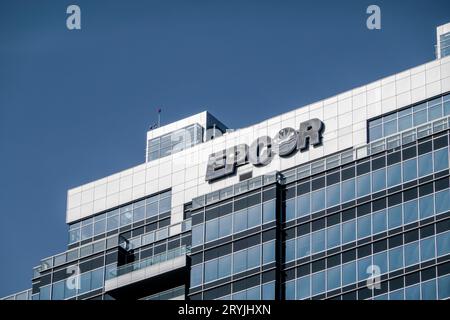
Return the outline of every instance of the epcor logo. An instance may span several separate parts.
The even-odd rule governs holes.
[[[286,157],[298,150],[303,151],[308,149],[308,145],[316,146],[321,144],[322,134],[324,127],[323,122],[316,118],[300,123],[299,131],[289,127],[281,129],[273,139],[268,136],[263,136],[258,138],[249,146],[246,144],[240,144],[235,146],[210,155],[208,161],[205,180],[210,182],[232,174],[235,172],[236,167],[250,163],[256,166],[263,166],[269,164],[276,153],[282,157]]]

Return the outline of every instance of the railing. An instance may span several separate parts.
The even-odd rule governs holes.
[[[135,271],[154,265],[160,264],[160,263],[171,260],[176,258],[190,253],[190,248],[185,246],[181,246],[183,247],[176,248],[153,256],[142,260],[121,266],[119,266],[109,270],[106,274],[106,280],[107,280]]]

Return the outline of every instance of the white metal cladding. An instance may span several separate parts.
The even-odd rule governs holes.
[[[68,191],[68,196],[66,222],[70,223],[127,202],[167,189],[172,187],[172,207],[171,224],[179,222],[183,219],[183,204],[189,202],[196,197],[237,183],[240,173],[253,170],[253,176],[257,176],[275,171],[281,171],[350,147],[357,147],[366,143],[366,134],[367,120],[437,95],[450,91],[450,56],[399,73],[338,95],[297,109],[246,128],[241,129],[166,157],[145,163],[93,182],[81,186]],[[275,157],[270,164],[262,167],[254,167],[249,164],[237,168],[237,174],[212,183],[205,182],[206,165],[210,154],[241,143],[249,144],[258,137],[266,135],[273,137],[283,127],[292,127],[298,129],[299,123],[317,117],[326,125],[323,134],[323,144],[306,152],[298,152],[290,158]],[[161,133],[169,132],[173,123],[160,128]],[[185,123],[184,119],[175,123],[180,126]],[[192,117],[204,117],[203,113]],[[158,134],[154,131],[151,136]]]

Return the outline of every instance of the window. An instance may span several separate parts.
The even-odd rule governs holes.
[[[247,269],[251,269],[257,267],[259,267],[261,264],[261,249],[259,245],[257,246],[252,247],[248,249],[247,250]]]
[[[285,202],[286,212],[286,221],[288,221],[296,218],[295,205],[295,198],[291,198],[293,199],[290,199]]]
[[[214,240],[218,238],[219,230],[219,228],[218,219],[214,219],[206,222],[206,228],[205,237],[206,242]]]
[[[352,221],[345,222],[343,225],[342,236],[342,240],[343,244],[350,242],[355,241],[356,237],[356,224],[355,220],[350,220]]]
[[[325,231],[323,230],[319,230],[321,231],[314,232],[312,235],[312,243],[313,253],[317,253],[325,250]]]
[[[318,211],[324,209],[325,203],[325,191],[326,190],[322,189],[312,193],[312,212]]]
[[[242,231],[247,229],[247,210],[240,210],[242,211],[235,212],[234,215],[234,224],[233,231],[234,233]]]
[[[354,178],[342,182],[342,202],[345,202],[353,200],[355,197],[355,180]]]
[[[65,280],[63,280],[52,284],[52,300],[64,300],[64,296]]]
[[[373,192],[376,192],[386,188],[386,170],[383,168],[372,173],[372,182],[373,186],[372,187]]]
[[[340,266],[338,266],[327,270],[327,290],[333,290],[341,286],[341,273]]]
[[[132,223],[132,211],[125,211],[127,212],[122,212],[120,215],[120,226],[124,226]]]
[[[438,278],[438,299],[443,300],[441,299],[446,299],[450,297],[450,275],[448,275]]]
[[[310,195],[309,193],[298,197],[297,209],[299,217],[305,216],[309,214],[310,212]]]
[[[275,200],[271,200],[264,203],[263,204],[263,223],[274,221],[276,218],[275,212],[276,212],[275,204]]]
[[[373,256],[373,265],[375,265],[379,267],[380,269],[380,273],[383,274],[387,272],[388,272],[388,260],[387,255],[388,257],[387,251],[383,251],[383,252],[378,253]]]
[[[82,226],[81,229],[81,240],[84,241],[82,240],[90,239],[93,235],[93,225],[91,224],[87,224],[89,225]]]
[[[80,288],[78,291],[79,294],[82,294],[87,292],[90,291],[91,285],[90,286],[91,278],[91,273],[89,272],[87,272],[80,275]]]
[[[114,214],[116,215],[108,216],[107,221],[107,230],[108,232],[116,229],[119,227],[119,217],[118,213]]]
[[[414,200],[404,203],[403,207],[404,217],[404,223],[406,224],[414,222],[418,219],[418,209],[417,200]]]
[[[387,225],[386,210],[380,210],[382,211],[375,212],[372,216],[373,221],[372,223],[373,233],[375,234],[386,231]]]
[[[327,187],[327,207],[335,206],[335,205],[339,204],[340,200],[340,185],[338,184],[337,184]]]
[[[417,241],[415,242],[409,243],[404,246],[404,251],[405,267],[406,267],[419,263],[419,242]]]
[[[192,247],[203,244],[203,224],[199,224],[192,227]]]
[[[286,300],[295,300],[295,282],[293,279],[292,281],[286,282],[285,285],[285,296]]]
[[[148,204],[147,203],[146,210],[146,216],[148,217],[152,217],[158,215],[158,202],[156,201],[157,202],[152,202]]]
[[[434,279],[421,283],[422,300],[436,300],[436,279]]]
[[[433,172],[433,168],[432,153],[430,153],[423,155],[419,156],[418,161],[418,171],[419,177],[428,175],[432,173]]]
[[[275,241],[271,241],[263,244],[263,264],[265,264],[270,263],[275,261]]]
[[[370,256],[358,260],[358,281],[366,280],[371,274],[372,273],[368,273],[368,268],[370,267],[371,263],[371,258]]]
[[[438,256],[446,255],[446,254],[450,253],[450,245],[449,247],[450,241],[450,231],[447,231],[447,232],[437,235],[436,239],[437,253]]]
[[[432,237],[428,237],[430,238],[420,240],[420,246],[421,260],[422,262],[430,259],[434,258],[435,254],[435,240],[434,236]]]
[[[232,215],[230,214],[219,218],[219,238],[221,238],[230,235],[232,232]]]
[[[402,225],[402,207],[401,205],[397,205],[388,209],[388,223],[389,229],[397,228],[398,227]]]
[[[356,262],[354,261],[343,265],[342,268],[342,284],[343,286],[351,284],[355,282],[356,282]]]
[[[416,158],[412,158],[414,159],[410,159],[403,162],[403,180],[404,182],[418,178],[417,177],[417,162]]]
[[[242,251],[235,252],[233,255],[233,273],[235,273],[235,274],[246,270],[247,268],[247,254],[246,250],[240,250]]]
[[[357,227],[358,239],[361,239],[370,235],[371,233],[371,215],[366,215],[362,217],[359,217],[357,220]]]
[[[275,282],[270,282],[262,285],[262,300],[275,300]]]
[[[98,268],[100,269],[93,270],[91,273],[91,290],[94,290],[103,287],[103,268]]]
[[[310,290],[310,285],[311,287],[310,280],[310,276],[307,276],[297,279],[297,298],[298,300],[307,298],[308,297],[311,295]]]
[[[403,267],[403,248],[404,247],[400,246],[389,250],[389,270],[390,272],[398,269]]]
[[[214,260],[206,261],[205,264],[205,269],[204,267],[205,273],[205,283],[216,280],[218,277],[218,260],[216,259],[212,259]]]
[[[420,285],[418,284],[413,286],[412,286],[405,289],[405,300],[420,300]]]
[[[370,174],[366,174],[366,175],[359,176],[357,179],[357,193],[358,197],[361,197],[366,195],[370,193],[371,185],[370,178]]]
[[[443,148],[434,152],[434,171],[437,172],[448,168],[448,150],[447,148]]]
[[[426,196],[419,199],[419,203],[420,219],[422,219],[430,217],[434,214],[434,202],[433,204],[434,199],[432,194],[427,196]]]
[[[286,263],[295,259],[295,239],[290,240],[286,241],[285,246],[285,255]]]
[[[247,221],[248,226],[247,226],[249,229],[260,225],[261,223],[261,207],[262,206],[258,205],[248,209],[247,218],[248,216],[248,223]]]
[[[397,185],[401,183],[401,165],[398,163],[387,168],[387,186],[390,187]]]
[[[310,236],[309,234],[298,238],[297,241],[297,258],[303,258],[310,255],[311,253],[310,240]]]
[[[436,193],[435,195],[435,199],[436,213],[437,214],[450,210],[450,190],[448,189]]]
[[[202,268],[202,264],[199,264],[191,267],[190,278],[190,286],[191,288],[194,287],[201,285],[202,281],[202,276],[203,272]]]
[[[339,224],[328,228],[327,231],[327,249],[329,249],[340,245],[340,226]]]
[[[325,272],[323,271],[312,275],[312,294],[313,296],[321,293],[325,291]]]

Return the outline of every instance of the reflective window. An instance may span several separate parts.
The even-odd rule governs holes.
[[[310,194],[306,194],[299,197],[298,196],[297,209],[299,217],[301,217],[309,214],[310,212]]]
[[[396,205],[398,206],[390,207],[388,210],[388,223],[389,229],[396,228],[402,225],[402,206],[400,205]]]
[[[397,185],[401,183],[401,164],[398,163],[387,168],[387,186],[390,187]]]
[[[190,287],[195,287],[202,284],[202,276],[203,272],[202,268],[202,264],[199,264],[191,267],[190,278]]]
[[[302,258],[310,255],[311,253],[310,240],[310,236],[309,234],[298,238],[297,241],[297,258]]]
[[[340,245],[340,226],[339,224],[328,228],[327,231],[327,249],[329,249]]]
[[[376,192],[386,188],[386,170],[383,168],[372,173],[372,192]]]
[[[373,233],[375,234],[378,233],[383,232],[385,231],[387,227],[387,223],[386,210],[380,210],[382,211],[375,212],[372,216],[373,221],[372,222]]]
[[[417,177],[417,162],[416,158],[412,158],[414,159],[410,159],[403,162],[403,180],[404,182],[418,178]]]
[[[366,215],[362,217],[359,217],[357,220],[357,229],[358,239],[361,239],[370,235],[371,233],[371,215]]]
[[[306,276],[298,279],[297,280],[297,299],[304,299],[311,296],[310,289],[310,276]]]
[[[325,291],[325,272],[323,271],[312,275],[312,294],[313,296],[321,293]]]
[[[355,220],[350,220],[352,221],[345,222],[342,227],[343,228],[342,233],[342,242],[345,243],[351,242],[356,240],[356,224]]]
[[[312,235],[312,243],[313,253],[321,252],[321,251],[325,250],[325,231],[323,230],[319,230],[321,231],[314,232]]]
[[[429,238],[420,240],[420,246],[421,260],[422,262],[430,259],[434,258],[435,254],[435,237],[431,237]]]
[[[403,267],[403,247],[401,246],[389,250],[389,271],[393,271]]]
[[[350,179],[342,182],[342,202],[345,202],[353,200],[355,197],[355,179]]]
[[[419,203],[420,219],[428,218],[434,214],[434,198],[432,194],[427,196],[426,196],[419,199]]]
[[[444,148],[434,152],[434,168],[435,172],[437,172],[448,168],[449,164],[448,155],[448,149],[446,148]]]
[[[427,153],[429,154],[422,155],[418,157],[418,170],[419,176],[425,176],[431,174],[433,171],[433,164],[432,153]]]
[[[370,174],[366,174],[366,175],[359,176],[357,179],[357,193],[358,197],[361,197],[366,195],[370,193],[371,185],[370,180]]]
[[[340,200],[340,184],[337,184],[327,187],[327,207],[331,207],[336,205],[339,204]]]
[[[318,211],[324,209],[325,205],[325,191],[326,190],[322,189],[312,193],[312,200],[311,198],[312,204],[312,212]]]
[[[354,261],[343,265],[342,268],[342,284],[343,286],[351,284],[355,282],[356,282],[356,262]]]
[[[404,248],[404,252],[405,266],[407,267],[416,264],[420,262],[419,255],[419,242],[417,241],[405,245]]]
[[[263,223],[267,223],[268,222],[273,221],[276,219],[276,215],[275,200],[271,200],[264,203],[263,204]]]
[[[406,224],[414,222],[418,219],[418,207],[417,200],[414,200],[404,203],[403,207],[404,217],[404,223]]]

